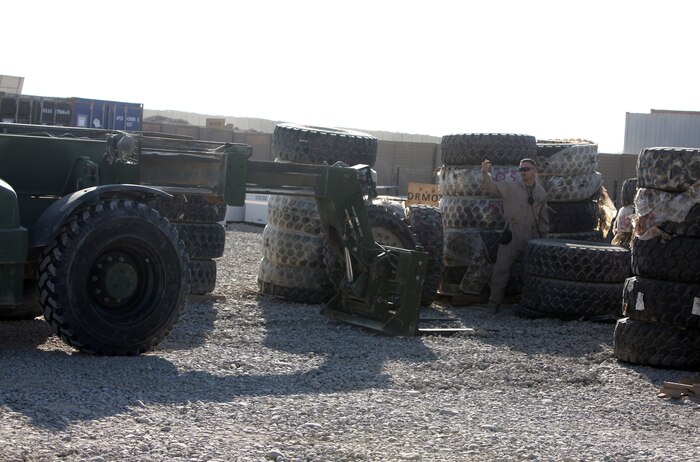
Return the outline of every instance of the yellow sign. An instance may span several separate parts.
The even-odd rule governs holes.
[[[438,186],[434,184],[415,183],[409,182],[408,185],[408,192],[406,206],[417,204],[426,204],[438,207],[439,201]]]

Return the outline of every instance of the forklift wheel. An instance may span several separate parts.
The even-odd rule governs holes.
[[[39,269],[40,300],[46,320],[63,340],[74,347],[88,353],[103,355],[135,355],[145,352],[165,338],[178,320],[184,305],[188,279],[188,262],[184,247],[172,225],[154,210],[145,205],[128,200],[108,200],[78,211],[69,217],[52,245],[48,246],[43,253]]]

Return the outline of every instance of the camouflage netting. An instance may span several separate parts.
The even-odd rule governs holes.
[[[696,204],[700,204],[700,181],[697,181],[682,193],[674,193],[652,188],[639,188],[634,201],[636,213],[632,214],[632,219],[635,237],[644,240],[650,239],[664,234],[662,227],[666,222],[683,223],[690,211]]]

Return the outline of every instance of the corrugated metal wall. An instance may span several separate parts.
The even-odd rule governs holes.
[[[624,152],[638,154],[646,147],[689,147],[700,148],[700,113],[676,111],[653,111],[649,114],[633,113],[626,113],[625,135],[624,142]]]

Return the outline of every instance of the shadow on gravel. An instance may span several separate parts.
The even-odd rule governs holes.
[[[47,339],[53,335],[53,332],[48,324],[44,321],[43,317],[39,317],[32,320],[16,321],[0,321],[0,352],[7,354],[15,349],[32,349],[39,345],[44,343]]]
[[[193,349],[204,344],[209,333],[214,330],[214,323],[217,315],[217,311],[212,297],[190,295],[179,322],[175,326],[169,335],[158,347],[162,349],[177,350]]]
[[[495,346],[505,346],[513,350],[528,354],[542,354],[566,357],[594,357],[600,355],[610,356],[615,324],[583,321],[567,321],[551,318],[527,319],[518,316],[507,306],[498,313],[494,313],[490,308],[476,307],[453,308],[451,311],[460,319],[465,326],[473,328],[480,341]]]
[[[9,409],[30,419],[33,425],[52,431],[64,430],[72,421],[87,421],[122,414],[127,418],[138,418],[139,408],[155,404],[186,404],[197,401],[234,404],[242,397],[253,396],[340,393],[390,386],[389,376],[381,371],[387,360],[403,360],[411,362],[435,361],[435,355],[417,338],[397,338],[380,335],[355,327],[327,320],[320,315],[318,306],[300,305],[292,309],[262,300],[261,304],[268,319],[265,346],[296,354],[309,354],[310,361],[319,364],[299,373],[283,363],[273,365],[276,374],[256,374],[232,367],[236,372],[230,375],[200,371],[181,371],[173,363],[159,356],[147,355],[136,357],[100,357],[62,351],[43,351],[35,348],[53,333],[43,321],[31,321],[31,335],[14,340],[11,333],[20,329],[5,329],[5,323],[0,323],[0,335],[6,336],[0,356],[0,411]],[[175,332],[168,348],[188,348],[196,344],[202,332],[196,332],[191,340],[188,333]],[[194,312],[186,315],[202,315],[198,305]],[[265,358],[251,358],[256,362]],[[323,327],[312,331],[312,326]],[[222,364],[221,371],[228,369]]]

